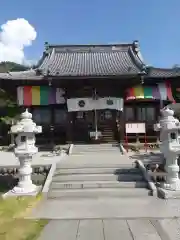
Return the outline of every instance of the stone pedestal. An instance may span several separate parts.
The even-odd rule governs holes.
[[[28,112],[28,110],[25,111],[25,112],[21,114],[21,120],[15,125],[11,127],[11,133],[15,135],[16,133],[17,137],[15,138],[16,148],[15,146],[14,152],[15,156],[19,159],[20,164],[19,173],[19,180],[18,185],[14,187],[14,188],[4,195],[4,197],[9,196],[30,195],[35,195],[39,192],[40,188],[33,184],[31,179],[32,169],[31,165],[33,156],[38,152],[38,148],[35,145],[35,134],[43,132],[42,131],[42,127],[36,125],[32,120],[32,114]]]
[[[176,198],[179,195],[180,198],[180,186],[179,171],[179,167],[177,161],[177,159],[180,153],[180,122],[172,115],[174,115],[174,111],[168,108],[165,108],[161,110],[162,117],[159,123],[155,125],[155,131],[160,131],[160,140],[161,142],[160,146],[160,150],[164,156],[165,160],[165,169],[167,173],[166,179],[165,183],[162,184],[159,190],[162,196],[163,194],[165,199],[169,196],[173,197],[175,191]]]

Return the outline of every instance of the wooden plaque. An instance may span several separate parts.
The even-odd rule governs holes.
[[[126,123],[125,130],[126,128],[126,132],[127,134],[132,133],[146,133],[145,123]]]

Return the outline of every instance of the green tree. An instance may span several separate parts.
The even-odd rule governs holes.
[[[0,88],[0,106],[5,107],[6,107],[7,112],[7,116],[0,116],[0,120],[6,124],[10,125],[11,124],[16,120],[18,119],[19,115],[19,107],[17,106],[16,99],[5,91],[4,89]],[[12,62],[8,61],[4,62],[1,62],[0,65],[0,71],[1,73],[5,72],[9,72],[24,71],[28,70],[30,67]]]
[[[6,72],[13,72],[22,71],[26,71],[26,70],[30,69],[30,67],[20,64],[15,63],[13,62],[7,61],[5,62],[1,62],[0,65],[0,71],[1,73]]]
[[[0,104],[2,107],[6,107],[6,109],[7,115],[5,116],[0,116],[0,120],[6,124],[10,125],[16,120],[19,118],[19,114],[20,110],[18,106],[17,107],[16,99],[11,96],[5,91],[2,89],[0,89]]]

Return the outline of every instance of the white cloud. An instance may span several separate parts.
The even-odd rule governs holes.
[[[10,61],[22,64],[21,63],[27,62],[30,60],[25,59],[24,50],[25,47],[33,45],[32,44],[32,43],[36,38],[37,34],[33,26],[26,20],[22,18],[19,18],[15,20],[10,20],[5,23],[5,24],[1,25],[0,38],[0,62],[3,61]]]

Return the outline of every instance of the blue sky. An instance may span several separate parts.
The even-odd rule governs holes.
[[[158,67],[171,67],[175,64],[180,64],[180,0],[117,0],[54,0],[49,1],[41,0],[33,0],[29,1],[19,0],[2,0],[0,18],[0,26],[8,20],[12,20],[18,18],[24,18],[30,22],[35,28],[37,32],[37,38],[33,43],[33,45],[25,50],[26,56],[30,59],[39,59],[44,48],[44,42],[60,44],[88,44],[132,42],[134,40],[139,40],[142,54],[146,63]]]

